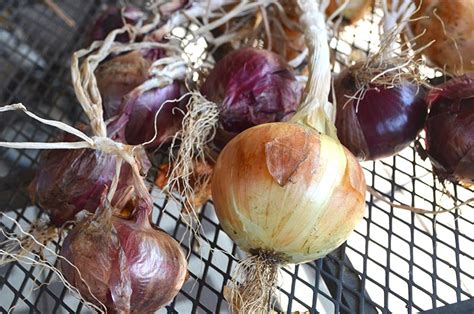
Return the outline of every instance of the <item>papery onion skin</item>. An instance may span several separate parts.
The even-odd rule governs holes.
[[[222,151],[215,166],[212,184],[212,195],[217,215],[224,231],[236,242],[239,247],[248,252],[265,251],[273,252],[288,263],[302,263],[322,257],[340,245],[351,233],[363,216],[366,186],[362,169],[352,154],[341,145],[331,138],[302,125],[290,123],[268,123],[246,130],[233,139]]]
[[[474,184],[474,74],[470,73],[462,76],[453,78],[447,82],[437,86],[431,90],[427,97],[430,107],[430,112],[425,127],[426,137],[425,141],[426,147],[426,151],[432,163],[434,173],[442,180],[448,180],[454,182],[460,182],[466,184]]]
[[[138,86],[146,81],[148,77],[148,70],[151,64],[150,60],[143,57],[141,51],[134,51],[129,53],[115,57],[101,64],[95,72],[98,87],[102,97],[104,113],[104,118],[108,119],[117,115],[124,96]]]
[[[428,107],[424,99],[425,93],[423,88],[407,81],[402,82],[391,88],[374,85],[368,89],[361,99],[349,99],[348,96],[357,96],[357,89],[351,68],[339,74],[334,83],[337,104],[336,125],[339,140],[357,157],[362,160],[374,160],[394,155],[414,141],[417,135],[423,128],[426,119]]]
[[[192,188],[194,192],[191,198],[186,200],[183,205],[186,212],[191,213],[194,208],[199,209],[207,203],[211,198],[211,182],[203,180],[203,178],[210,178],[212,175],[213,167],[214,165],[212,161],[206,161],[206,163],[199,161],[193,161],[193,172],[189,179],[189,184]],[[170,170],[173,165],[168,163],[163,163],[158,167],[155,181],[155,185],[162,190],[168,185]],[[175,190],[181,193],[184,185],[182,177],[177,180],[177,186]]]
[[[353,24],[363,18],[365,14],[367,14],[372,6],[373,0],[349,0],[347,5],[341,14],[344,20],[348,24]],[[339,7],[345,3],[345,0],[330,0],[329,5],[326,10],[326,14],[329,16],[336,11]]]
[[[102,193],[110,186],[116,171],[116,159],[115,155],[92,149],[81,149],[77,150],[53,150],[45,151],[41,157],[36,176],[29,188],[31,199],[49,214],[51,223],[59,227],[69,221],[73,221],[77,213],[83,210],[94,212],[99,205]],[[128,188],[133,180],[131,169],[128,164],[124,164],[121,170],[117,196],[113,199],[112,204],[127,203],[127,198],[131,198]],[[147,172],[150,166],[149,160],[143,150],[138,151],[143,151],[139,156],[143,173]]]
[[[433,64],[448,71],[453,74],[461,74],[474,71],[474,32],[471,30],[474,29],[474,1],[468,0],[417,0],[415,2],[418,8],[410,24],[414,36],[418,36],[416,39],[416,48],[420,48],[435,40],[435,42],[421,52],[433,63]]]
[[[227,55],[217,63],[202,86],[202,92],[204,96],[218,105],[220,110],[219,122],[222,126],[219,130],[220,136],[217,140],[224,144],[238,133],[253,126],[264,123],[288,120],[294,113],[298,106],[301,95],[301,87],[285,60],[276,54],[266,50],[251,48],[243,48],[234,51]]]
[[[134,221],[113,217],[111,221],[98,221],[91,217],[78,224],[67,236],[61,250],[61,255],[77,267],[81,273],[82,280],[77,271],[68,263],[62,260],[61,269],[66,279],[75,286],[88,301],[98,305],[96,298],[107,307],[109,311],[123,313],[151,313],[170,303],[180,290],[187,276],[187,263],[184,255],[178,243],[163,231],[153,229],[149,223],[145,222],[138,223]],[[95,298],[91,297],[86,282]]]
[[[155,134],[155,122],[156,120],[157,133],[156,139],[152,142],[146,145],[147,148],[155,148],[168,141],[180,130],[183,117],[184,101],[178,100],[184,93],[184,88],[179,81],[175,81],[168,85],[143,92],[139,90],[135,90],[126,95],[123,100],[119,114],[121,118],[127,120],[124,131],[124,135],[125,139],[128,144],[137,145],[151,140]],[[158,114],[155,121],[155,115]]]

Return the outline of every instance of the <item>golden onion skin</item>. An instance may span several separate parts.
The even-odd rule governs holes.
[[[454,74],[461,74],[474,71],[474,0],[416,0],[415,3],[419,8],[413,18],[419,18],[412,21],[410,25],[415,36],[421,34],[426,30],[425,34],[416,39],[417,48],[424,46],[433,40],[437,40],[421,52],[435,65],[441,68],[446,66],[446,70]],[[462,68],[461,63],[460,54],[462,57]],[[456,42],[458,48],[457,50],[454,41]]]
[[[370,11],[372,4],[373,0],[349,0],[348,4],[342,12],[343,18],[350,24],[354,24],[358,21],[364,17],[364,15]],[[345,0],[330,0],[328,8],[326,9],[326,13],[328,16],[335,12],[339,7],[345,3]]]
[[[219,156],[214,171],[212,186],[212,192],[216,213],[223,229],[242,249],[248,252],[271,251],[282,257],[286,263],[302,263],[322,257],[336,248],[346,240],[363,216],[366,187],[363,172],[355,157],[339,143],[327,135],[321,134],[303,125],[279,122],[260,125],[244,131],[227,144]]]

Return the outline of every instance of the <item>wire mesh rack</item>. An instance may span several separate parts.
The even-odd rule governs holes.
[[[304,265],[288,266],[280,272],[280,288],[275,310],[281,312],[342,313],[371,313],[435,311],[440,312],[474,312],[473,298],[474,290],[474,212],[469,205],[449,213],[436,216],[416,214],[392,207],[367,195],[365,217],[347,242],[326,257]],[[66,0],[56,2],[76,23],[76,28],[71,28],[46,7],[43,1],[23,0],[2,0],[0,6],[0,105],[22,102],[39,115],[73,124],[84,119],[70,83],[69,64],[71,53],[83,46],[83,35],[92,20],[107,1],[89,0],[80,1]],[[179,205],[171,202],[157,188],[153,188],[154,205],[153,220],[161,228],[182,242],[183,248],[190,254],[189,263],[190,278],[174,301],[160,312],[179,313],[227,313],[228,308],[223,296],[223,289],[236,262],[227,252],[238,257],[243,255],[220,228],[211,203],[205,205],[200,214],[205,237],[211,245],[198,248],[194,240],[188,237],[185,224],[179,219]],[[439,208],[451,208],[454,204],[452,199],[446,196],[446,191],[462,202],[472,197],[472,190],[456,185],[442,186],[433,176],[429,162],[420,159],[412,145],[396,156],[378,161],[363,163],[367,183],[392,201],[432,210]],[[86,313],[91,311],[69,293],[50,270],[22,263],[12,263],[0,268],[0,311],[19,313],[56,313],[77,312]],[[25,230],[43,213],[29,200],[27,188],[38,162],[39,152],[31,150],[0,149],[0,210],[20,223]],[[337,50],[339,58],[350,58],[376,49],[379,16],[376,12],[331,40],[331,47]],[[0,139],[8,141],[48,141],[55,135],[54,130],[34,122],[16,113],[0,115]],[[1,227],[10,232],[18,232],[18,227],[4,217],[0,221]],[[151,184],[154,175],[153,170],[149,177]]]

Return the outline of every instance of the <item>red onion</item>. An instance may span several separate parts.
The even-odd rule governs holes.
[[[424,99],[424,90],[416,85],[405,80],[393,87],[387,88],[381,85],[373,85],[366,92],[361,94],[360,100],[347,98],[356,95],[357,87],[355,75],[358,66],[354,66],[339,74],[334,83],[337,105],[336,125],[339,139],[354,155],[363,160],[372,160],[394,155],[410,144],[423,127],[427,112],[427,105]]]
[[[474,74],[470,73],[453,79],[432,89],[428,95],[427,100],[430,106],[430,112],[425,126],[426,136],[426,151],[432,163],[434,172],[441,180],[446,180],[468,184],[474,184]]]
[[[155,140],[151,143],[147,144],[146,148],[155,148],[170,140],[180,128],[183,115],[183,111],[178,109],[182,108],[185,101],[177,101],[183,93],[183,87],[180,82],[175,81],[164,87],[143,91],[139,88],[132,91],[125,96],[118,114],[118,118],[112,122],[109,131],[115,132],[128,144],[137,145],[151,140],[155,134],[155,116],[159,110],[159,113],[156,120],[157,134]],[[112,127],[117,130],[112,131]]]
[[[54,225],[59,226],[74,219],[77,213],[83,210],[94,212],[100,203],[101,194],[110,186],[116,170],[116,156],[101,151],[89,149],[81,149],[77,150],[50,150],[44,152],[39,164],[36,176],[30,186],[30,193],[32,200],[48,213],[51,221]],[[116,197],[111,201],[115,206],[119,202],[124,204],[131,197],[129,187],[133,179],[131,168],[127,163],[122,166]],[[146,173],[150,165],[144,151],[139,157],[142,163],[142,172]]]
[[[89,36],[89,42],[91,43],[98,40],[104,40],[109,33],[114,30],[124,26],[124,19],[126,23],[134,25],[139,21],[145,18],[146,14],[140,10],[136,8],[131,7],[127,7],[123,8],[123,18],[122,15],[122,8],[111,6],[104,10],[100,15],[95,22],[91,29]],[[116,41],[124,43],[130,41],[129,33],[123,33],[116,36]]]
[[[61,268],[65,278],[79,290],[85,299],[99,306],[99,301],[105,305],[109,311],[123,313],[152,313],[161,307],[170,303],[180,290],[187,277],[187,263],[184,255],[178,243],[171,237],[164,232],[153,228],[149,223],[148,216],[152,208],[151,200],[147,200],[134,208],[134,219],[127,220],[111,216],[112,208],[103,205],[97,210],[98,214],[86,219],[75,227],[66,238],[61,249],[61,254],[77,268],[62,260]]]
[[[101,94],[103,103],[104,115],[106,119],[113,117],[117,114],[123,97],[133,89],[143,83],[148,78],[148,70],[150,63],[147,59],[143,58],[139,51],[135,51],[130,53],[113,58],[107,61],[98,68],[95,73],[99,90]]]
[[[301,94],[301,88],[294,75],[284,59],[274,53],[265,50],[253,48],[243,48],[230,53],[217,63],[207,78],[202,88],[203,95],[218,105],[220,109],[220,127],[217,141],[225,144],[236,135],[246,129],[259,124],[271,122],[286,121],[292,116],[298,105]]]

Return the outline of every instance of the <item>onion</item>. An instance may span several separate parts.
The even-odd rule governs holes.
[[[93,41],[104,40],[109,33],[114,30],[120,28],[124,26],[124,21],[128,24],[134,25],[145,18],[146,14],[140,10],[136,8],[132,7],[127,7],[121,8],[112,6],[108,6],[106,10],[102,12],[94,23],[90,31],[89,38],[89,42],[92,43]],[[129,33],[124,33],[119,35],[114,39],[119,42],[125,43],[130,41]]]
[[[61,260],[61,269],[66,279],[76,287],[85,299],[97,305],[105,305],[109,311],[123,313],[151,313],[170,303],[180,290],[187,276],[187,263],[184,255],[178,243],[164,232],[153,228],[150,224],[148,218],[152,205],[151,200],[135,208],[135,214],[133,219],[127,220],[111,216],[112,208],[103,205],[97,210],[98,215],[86,219],[75,227],[66,238],[61,249],[61,253],[70,263]]]
[[[424,99],[424,90],[414,83],[404,80],[391,87],[373,84],[357,99],[358,88],[356,82],[356,76],[360,71],[360,64],[356,64],[338,75],[334,82],[335,96],[337,107],[336,125],[339,139],[354,155],[363,160],[372,160],[394,155],[410,144],[416,137],[423,127],[427,113],[427,105]],[[356,94],[356,99],[347,97]]]
[[[348,0],[346,7],[342,10],[341,15],[343,19],[346,24],[353,24],[363,18],[365,14],[367,14],[372,6],[373,0]],[[346,0],[330,0],[328,8],[326,10],[326,14],[329,15],[333,14],[338,8],[344,4]]]
[[[175,81],[167,86],[154,88],[150,90],[145,91],[141,88],[137,88],[129,93],[124,97],[116,119],[110,122],[108,130],[111,137],[115,137],[131,145],[138,145],[147,142],[146,148],[155,148],[170,140],[180,128],[183,115],[183,110],[185,101],[178,100],[184,92],[184,88],[180,82]],[[155,124],[156,126],[156,138],[152,141],[155,135]]]
[[[104,117],[107,119],[117,115],[124,96],[138,86],[145,82],[148,77],[148,71],[152,60],[146,59],[140,51],[135,51],[115,57],[101,64],[95,72],[98,87],[102,97],[104,113]]]
[[[421,47],[434,40],[436,41],[426,48],[423,52],[433,64],[446,70],[454,74],[461,74],[467,72],[474,71],[474,59],[473,55],[474,49],[474,21],[472,17],[474,14],[474,1],[462,0],[452,0],[448,1],[442,0],[416,0],[415,2],[419,8],[415,14],[410,25],[414,36],[423,35],[416,38],[416,43]]]
[[[282,58],[276,54],[268,51],[254,48],[243,48],[232,52],[218,62],[213,69],[202,86],[202,92],[204,96],[218,105],[220,113],[219,118],[220,127],[216,142],[222,146],[237,134],[250,127],[264,123],[288,120],[296,110],[301,94],[301,88],[290,68]]]
[[[363,216],[366,186],[362,169],[353,155],[338,142],[332,122],[332,105],[327,101],[330,87],[330,75],[329,50],[324,15],[318,11],[318,2],[311,0],[300,0],[302,13],[301,20],[310,55],[309,70],[310,76],[305,91],[305,97],[297,112],[289,122],[268,123],[250,128],[239,134],[224,147],[217,160],[212,181],[212,195],[217,216],[223,229],[250,257],[240,263],[240,272],[231,287],[228,299],[233,309],[240,313],[258,313],[268,311],[271,293],[274,288],[279,267],[289,263],[303,263],[324,256],[344,242]],[[240,275],[240,283],[235,282]]]
[[[443,84],[442,84],[431,90],[427,97],[431,109],[425,126],[426,136],[426,151],[432,163],[434,172],[441,180],[446,180],[468,184],[474,184],[474,74],[470,73],[459,77],[454,78]]]
[[[136,145],[151,141],[155,134],[155,115],[159,112],[156,121],[157,131],[156,138],[145,147],[154,148],[168,141],[180,128],[184,110],[176,110],[180,108],[184,109],[185,100],[177,101],[185,92],[184,84],[176,80],[164,86],[148,88],[148,81],[153,79],[148,73],[153,61],[157,60],[164,56],[164,52],[160,49],[147,49],[145,50],[135,51],[115,57],[101,65],[96,72],[98,86],[103,100],[104,116],[111,119],[108,128],[109,136],[129,144]]]
[[[83,210],[94,212],[99,205],[102,194],[111,184],[116,172],[116,155],[97,150],[87,149],[77,150],[53,150],[45,151],[41,158],[35,178],[29,188],[32,200],[48,213],[51,223],[59,227],[68,221],[73,221],[77,213]],[[129,187],[133,180],[132,172],[129,164],[124,164],[121,170],[116,196],[112,201],[113,205],[125,204],[133,196]],[[142,167],[141,172],[146,173],[151,166],[144,151],[142,150],[139,156]]]
[[[345,70],[336,77],[334,85],[334,93],[338,108],[336,119],[339,140],[361,160],[373,160],[394,155],[407,146],[414,140],[423,127],[427,112],[427,105],[424,100],[423,78],[419,70],[419,62],[409,50],[403,49],[397,53],[395,43],[401,31],[405,29],[411,15],[416,9],[413,3],[408,0],[397,2],[397,6],[391,6],[389,11],[386,0],[384,8],[384,16],[381,27],[383,31],[380,51],[372,54],[362,63],[357,63]]]
[[[262,251],[272,251],[286,263],[302,263],[324,256],[343,242],[363,215],[364,203],[365,181],[360,167],[353,155],[335,140],[310,128],[292,123],[271,123],[258,126],[245,131],[233,139],[221,152],[215,166],[212,187],[212,194],[218,218],[224,231],[244,250],[251,253]]]

